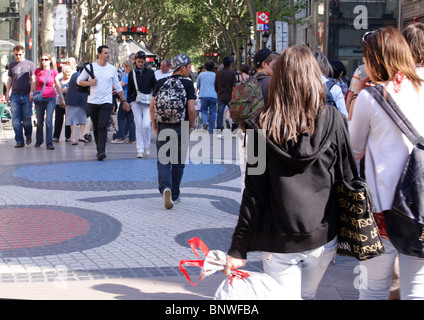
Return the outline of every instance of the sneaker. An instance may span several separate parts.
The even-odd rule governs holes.
[[[178,197],[177,199],[173,201],[174,204],[178,204],[181,203],[181,197]]]
[[[222,140],[224,139],[223,135],[219,134],[217,134],[217,139]]]
[[[125,142],[125,140],[121,139],[114,139],[116,140],[112,140],[111,143],[117,144],[121,144]]]
[[[143,158],[143,152],[138,152],[137,154],[137,158]]]
[[[52,140],[54,142],[59,142],[59,138],[54,137]]]
[[[134,140],[130,140],[129,139],[128,144],[134,144],[137,142]]]
[[[150,150],[148,147],[145,151],[145,155],[149,156],[150,154]]]
[[[162,195],[163,197],[164,205],[166,209],[169,209],[173,208],[174,204],[174,202],[172,200],[172,193],[170,189],[169,188],[165,188]]]

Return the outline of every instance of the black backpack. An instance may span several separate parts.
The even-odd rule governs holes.
[[[77,79],[78,77],[85,68],[86,71],[93,80],[95,78],[92,64],[86,63],[78,72]],[[90,86],[81,86],[77,84],[77,91],[82,93],[86,93],[90,94]],[[90,71],[87,67],[87,65],[89,65],[91,70]]]
[[[397,185],[391,211],[384,213],[386,227],[386,231],[393,245],[403,254],[424,258],[424,139],[418,132],[404,115],[388,92],[383,92],[384,88],[381,85],[373,87],[369,87],[365,89],[375,98],[399,128],[408,138],[414,146],[412,151],[408,158],[403,171]]]
[[[332,106],[337,107],[335,100],[331,92],[330,91],[335,84],[335,82],[328,80],[325,84],[326,100],[326,104]]]

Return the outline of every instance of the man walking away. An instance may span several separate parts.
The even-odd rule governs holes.
[[[90,76],[86,69],[91,70],[89,65],[83,70],[77,79],[77,83],[81,86],[90,86],[90,92],[87,100],[91,118],[93,123],[93,131],[97,148],[97,158],[100,162],[107,157],[105,151],[107,139],[107,128],[113,109],[112,92],[114,87],[122,102],[124,108],[130,108],[126,100],[121,84],[120,84],[117,71],[115,67],[108,63],[110,56],[110,49],[106,46],[100,46],[97,50],[98,60],[92,64],[92,68],[94,77]]]
[[[223,119],[225,108],[230,103],[233,88],[236,83],[236,75],[235,71],[231,69],[232,63],[232,59],[226,56],[223,60],[223,69],[219,70],[216,76],[215,82],[214,86],[217,93],[218,104],[217,121],[217,129],[223,130]]]
[[[170,78],[163,78],[157,82],[150,105],[150,116],[154,133],[158,136],[157,141],[158,162],[157,160],[158,174],[159,190],[162,195],[165,208],[169,209],[173,208],[174,204],[180,202],[180,186],[185,166],[185,156],[187,152],[189,140],[189,134],[194,130],[195,114],[195,109],[194,104],[196,97],[193,83],[187,78],[191,70],[192,63],[190,57],[184,54],[180,54],[172,59],[172,64],[174,68],[174,72]]]
[[[26,138],[26,144],[29,145],[32,141],[32,125],[31,121],[32,111],[32,100],[31,83],[33,79],[35,81],[34,75],[35,67],[32,61],[25,59],[25,48],[21,45],[16,45],[13,50],[15,58],[15,62],[10,63],[9,69],[6,94],[5,93],[6,102],[11,104],[12,118],[12,123],[15,134],[15,139],[16,143],[15,148],[20,148],[24,147],[24,134]],[[11,88],[11,93],[9,96],[10,90]]]

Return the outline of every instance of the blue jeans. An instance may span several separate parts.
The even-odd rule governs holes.
[[[12,124],[15,134],[15,139],[16,143],[20,143],[24,146],[24,132],[26,138],[32,138],[32,125],[31,121],[32,111],[32,103],[29,99],[29,94],[16,94],[12,93],[10,97],[12,117]]]
[[[40,104],[36,104],[35,106],[37,114],[37,123],[36,140],[36,144],[43,144],[43,136],[44,118],[46,122],[46,146],[52,146],[53,124],[53,114],[55,110],[56,104],[56,97],[51,98],[43,98],[43,100]]]
[[[228,104],[222,101],[218,100],[218,104],[217,121],[217,129],[223,130],[224,129],[223,124],[223,119],[225,108]]]
[[[187,133],[182,132],[182,124],[166,124],[158,123],[158,136],[156,144],[157,146],[157,164],[158,174],[159,190],[162,195],[164,188],[170,188],[172,192],[172,201],[178,199],[180,192],[180,184],[182,179],[185,166],[185,156],[187,151],[189,139],[188,130],[188,123],[187,126]]]
[[[202,97],[201,99],[200,97],[201,104],[201,108],[202,122],[204,126],[207,122],[209,126],[209,132],[212,133],[214,128],[217,110],[217,100],[216,98],[206,97]],[[208,111],[209,113],[209,123],[208,120]]]
[[[118,122],[118,130],[117,139],[121,139],[124,140],[126,131],[128,128],[129,136],[129,140],[132,141],[136,141],[135,128],[134,116],[131,108],[129,112],[125,111],[122,106],[124,104],[121,102],[119,107],[117,116]]]

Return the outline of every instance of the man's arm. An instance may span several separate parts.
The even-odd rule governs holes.
[[[9,104],[10,102],[10,98],[9,94],[11,87],[12,82],[12,78],[9,76],[7,81],[6,90],[5,98],[7,103]]]
[[[189,121],[190,133],[194,130],[195,120],[196,113],[195,108],[195,100],[193,99],[187,101],[187,105],[188,117]]]

